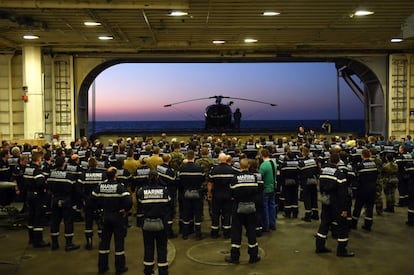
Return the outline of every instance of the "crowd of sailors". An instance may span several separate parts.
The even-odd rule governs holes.
[[[353,256],[341,247],[339,241],[347,242],[347,229],[356,229],[361,211],[365,207],[363,230],[373,231],[373,211],[382,216],[384,211],[392,213],[395,206],[408,208],[406,224],[414,227],[414,146],[410,135],[399,140],[394,137],[368,136],[357,138],[350,136],[335,136],[325,137],[299,127],[298,135],[278,138],[249,136],[246,140],[226,135],[193,135],[187,140],[169,139],[165,133],[158,137],[130,137],[104,141],[81,138],[68,144],[64,141],[43,146],[19,145],[3,141],[0,156],[0,184],[13,183],[12,188],[0,188],[0,202],[3,207],[13,202],[23,202],[28,215],[27,222],[29,241],[34,247],[51,246],[43,237],[44,227],[49,224],[52,250],[59,249],[59,226],[62,219],[65,223],[64,234],[66,241],[65,250],[69,251],[81,248],[73,240],[73,222],[85,220],[85,249],[93,249],[93,223],[98,222],[97,234],[107,243],[99,247],[99,273],[107,272],[110,235],[102,237],[102,230],[107,230],[105,223],[109,218],[105,211],[118,211],[120,228],[114,230],[115,235],[116,268],[118,275],[126,271],[122,232],[127,230],[129,216],[136,217],[138,226],[145,227],[144,239],[145,245],[144,274],[152,274],[154,263],[154,245],[147,240],[156,239],[165,249],[158,252],[158,267],[160,274],[169,274],[166,259],[166,238],[176,238],[178,232],[185,241],[193,232],[196,240],[206,238],[201,229],[204,213],[211,215],[210,238],[231,238],[231,256],[225,259],[231,263],[239,263],[242,225],[247,229],[250,263],[260,261],[256,237],[277,227],[277,213],[282,212],[285,218],[293,219],[300,218],[305,222],[322,219],[316,239],[316,253],[328,252],[325,246],[327,206],[337,205],[337,200],[344,201],[346,207],[345,224],[338,225],[338,219],[329,219],[329,227],[338,238],[338,256]],[[332,183],[345,188],[346,193],[333,195],[327,186]],[[155,218],[162,218],[162,237],[151,231],[157,231]],[[299,217],[299,201],[304,203],[305,212]],[[340,171],[342,176],[338,176],[332,167]],[[399,196],[396,202],[396,189]]]

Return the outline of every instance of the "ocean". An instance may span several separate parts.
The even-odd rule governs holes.
[[[196,133],[204,130],[204,121],[95,121],[95,123],[89,121],[89,133],[93,134],[108,133],[130,133],[153,132],[187,132]],[[296,132],[299,126],[305,127],[305,130],[314,129],[317,133],[322,131],[321,127],[324,120],[242,120],[240,127],[242,132]],[[330,120],[333,132],[349,132],[361,134],[365,134],[365,124],[363,119],[358,120],[341,120],[340,123],[336,120]]]

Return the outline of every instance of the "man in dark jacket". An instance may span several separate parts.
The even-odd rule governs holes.
[[[256,199],[258,191],[258,183],[256,175],[248,171],[249,167],[249,160],[245,158],[240,161],[240,166],[241,172],[235,176],[235,178],[231,185],[232,195],[234,201],[232,209],[231,249],[231,255],[224,258],[226,262],[238,264],[240,256],[240,249],[242,237],[242,227],[244,226],[246,229],[248,241],[248,245],[249,263],[254,263],[260,261],[260,256],[258,256],[258,244],[256,240]]]
[[[376,188],[378,173],[378,169],[376,163],[372,160],[370,158],[371,155],[369,149],[363,149],[361,157],[362,157],[362,161],[358,164],[356,168],[357,182],[357,192],[354,209],[352,216],[352,222],[351,229],[357,229],[358,218],[359,218],[363,205],[366,207],[366,214],[364,220],[364,224],[362,227],[364,230],[371,231],[373,220],[373,211],[375,200]]]
[[[29,243],[33,244],[33,247],[46,247],[50,245],[50,243],[43,241],[43,232],[46,221],[46,212],[48,199],[46,178],[42,172],[41,165],[43,154],[42,152],[33,152],[30,165],[26,167],[23,175],[24,179],[24,183],[27,188],[27,201],[29,213],[28,214],[28,221]]]
[[[194,230],[197,238],[199,241],[202,237],[201,231],[202,211],[202,205],[203,201],[202,192],[202,186],[205,179],[205,175],[202,167],[195,164],[194,162],[195,158],[195,154],[193,150],[189,150],[186,155],[186,158],[183,163],[180,167],[179,171],[180,185],[183,191],[184,195],[183,200],[184,214],[183,225],[183,229],[182,233],[183,239],[187,239],[190,231],[192,231],[192,228],[190,228],[191,223],[190,221],[194,219]]]
[[[85,247],[88,251],[92,249],[93,230],[93,221],[95,220],[98,226],[98,235],[101,236],[102,232],[102,223],[101,225],[99,214],[97,209],[95,209],[92,203],[92,193],[100,183],[101,185],[106,179],[106,172],[97,168],[97,162],[95,158],[90,158],[88,161],[88,170],[84,171],[78,181],[81,185],[82,195],[85,205],[85,231],[86,243]]]
[[[73,243],[72,241],[74,234],[73,214],[72,207],[72,198],[73,190],[76,185],[76,178],[65,170],[66,163],[64,157],[57,157],[55,161],[56,169],[51,170],[49,178],[47,179],[47,183],[52,196],[52,202],[51,206],[52,210],[51,228],[52,250],[57,250],[59,247],[58,241],[60,224],[62,219],[64,220],[66,245],[65,250],[68,251],[79,249],[81,247]]]
[[[149,275],[153,274],[153,272],[155,261],[154,262],[155,243],[157,248],[159,275],[168,275],[167,248],[167,243],[168,239],[167,234],[167,216],[169,212],[170,198],[167,187],[160,184],[157,172],[152,171],[149,173],[148,184],[139,189],[137,193],[138,205],[138,220],[139,226],[142,226],[144,245],[144,274]]]
[[[110,250],[110,241],[113,233],[114,234],[115,248],[115,262],[116,274],[121,274],[127,271],[128,269],[125,264],[124,240],[127,232],[127,225],[124,219],[128,212],[132,206],[132,199],[130,194],[125,186],[117,181],[117,169],[114,167],[109,167],[107,171],[107,177],[108,181],[99,185],[92,193],[94,202],[98,208],[103,210],[103,222],[102,237],[99,246],[99,254],[98,263],[99,273],[102,274],[108,271],[108,258]]]
[[[336,233],[338,237],[337,254],[338,257],[350,257],[354,256],[354,252],[348,252],[346,248],[348,242],[347,215],[347,203],[346,205],[347,195],[346,174],[337,167],[337,165],[340,159],[338,153],[330,153],[329,162],[322,168],[320,178],[320,188],[322,204],[321,221],[316,238],[316,253],[326,253],[332,251],[325,247],[328,232],[331,225],[334,222],[338,224],[336,228],[337,232]]]
[[[231,220],[231,209],[232,205],[231,196],[230,185],[233,180],[234,175],[235,171],[227,162],[228,157],[225,153],[220,153],[218,157],[219,164],[212,169],[209,176],[208,189],[208,194],[207,192],[208,199],[212,201],[212,212],[211,237],[216,238],[218,237],[219,233],[220,226],[219,225],[222,216],[222,222],[223,232],[224,238],[230,238]]]

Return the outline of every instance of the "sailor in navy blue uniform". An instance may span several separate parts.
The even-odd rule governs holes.
[[[239,263],[242,234],[243,225],[246,229],[248,241],[248,245],[249,263],[254,263],[260,261],[260,257],[258,255],[258,244],[256,240],[256,198],[258,190],[258,181],[256,175],[248,171],[249,167],[249,160],[245,158],[240,160],[240,166],[241,172],[235,175],[235,177],[231,184],[231,188],[233,201],[232,214],[231,243],[231,255],[225,257],[225,261],[231,263]]]
[[[280,164],[280,178],[283,185],[282,186],[285,199],[285,206],[284,204],[285,216],[287,218],[297,218],[299,210],[298,205],[298,176],[299,166],[298,168],[299,163],[296,159],[295,154],[291,152],[287,152],[285,160]]]
[[[144,274],[148,275],[153,274],[153,271],[155,263],[154,258],[155,244],[156,242],[157,252],[158,274],[163,275],[168,275],[167,248],[167,243],[168,239],[167,234],[167,218],[171,198],[169,196],[167,187],[160,184],[157,172],[151,171],[148,179],[149,183],[138,190],[137,194],[138,202],[138,215],[139,225],[143,227],[144,253]],[[155,223],[156,226],[150,226]]]
[[[73,206],[72,206],[74,213],[74,221],[76,222],[80,222],[84,220],[82,216],[81,211],[83,207],[82,197],[80,193],[81,192],[76,192],[81,188],[76,188],[72,194],[73,198],[73,202],[72,200]],[[74,175],[75,175],[77,181],[79,179],[82,174],[82,169],[80,165],[80,159],[79,155],[75,154],[72,154],[68,160],[67,159],[66,170],[70,173]]]
[[[162,158],[163,160],[163,164],[157,166],[157,171],[161,185],[167,187],[169,194],[171,198],[171,202],[169,207],[168,220],[168,237],[171,238],[177,237],[176,236],[173,231],[173,219],[175,215],[175,210],[177,199],[177,185],[178,183],[176,179],[175,172],[169,164],[171,159],[171,154],[163,154]]]
[[[322,205],[321,217],[321,221],[316,238],[316,253],[326,253],[332,251],[325,247],[327,236],[327,234],[333,222],[337,224],[336,228],[337,244],[337,257],[350,257],[354,256],[354,252],[348,252],[346,248],[348,241],[348,234],[349,232],[347,224],[347,202],[346,204],[348,188],[346,182],[346,175],[344,171],[338,168],[338,163],[340,159],[338,153],[331,153],[327,164],[322,167],[320,177],[320,189]]]
[[[100,184],[106,181],[106,172],[97,168],[98,163],[95,158],[90,158],[88,161],[88,170],[84,171],[78,181],[81,186],[82,194],[85,205],[84,209],[85,213],[85,231],[86,243],[85,247],[88,251],[92,249],[93,230],[93,221],[95,220],[98,226],[98,235],[101,236],[102,230],[102,226],[99,214],[100,214],[99,210],[94,207],[92,203],[92,193],[95,188]]]
[[[43,241],[43,235],[47,206],[48,197],[47,190],[46,178],[42,172],[41,165],[43,154],[42,152],[33,152],[31,159],[31,163],[25,168],[23,176],[25,185],[27,186],[27,203],[29,212],[28,215],[28,220],[27,224],[29,236],[29,243],[33,244],[33,247],[45,247],[50,245],[50,243]]]
[[[396,163],[398,166],[398,178],[399,180],[398,185],[399,201],[397,205],[399,207],[405,207],[407,206],[408,194],[408,186],[410,178],[409,174],[405,169],[406,165],[414,161],[411,154],[407,151],[405,146],[401,145],[398,149],[398,153],[396,156]]]
[[[306,146],[302,150],[303,159],[299,160],[300,182],[303,189],[303,198],[305,210],[305,216],[301,219],[307,222],[310,222],[312,218],[318,221],[319,217],[318,209],[317,192],[317,180],[319,172],[319,168],[315,159],[309,156],[309,150]]]
[[[69,251],[78,249],[81,247],[73,243],[72,241],[74,234],[73,212],[72,207],[72,192],[76,185],[76,179],[73,174],[68,173],[65,169],[65,159],[62,157],[57,157],[55,161],[56,169],[51,170],[49,178],[47,179],[47,183],[52,196],[51,208],[52,212],[51,225],[50,229],[52,242],[52,250],[56,250],[60,247],[58,241],[60,224],[62,219],[64,220],[65,230],[64,228],[66,243],[65,251]]]
[[[180,186],[183,191],[183,205],[184,211],[182,235],[183,239],[187,239],[190,232],[193,231],[191,227],[191,222],[194,218],[194,231],[198,240],[202,239],[201,229],[202,213],[202,207],[203,199],[202,194],[203,192],[202,187],[205,180],[205,175],[202,167],[194,163],[195,159],[195,154],[193,150],[189,150],[186,154],[186,158],[183,162],[179,169]]]
[[[11,182],[12,176],[12,172],[13,170],[9,163],[8,159],[9,160],[11,156],[8,150],[4,149],[0,151],[0,184],[3,185],[7,183]],[[15,195],[14,188],[6,188],[2,187],[0,191],[0,205],[2,206],[9,205],[13,200]]]
[[[223,234],[225,238],[230,238],[231,220],[231,210],[232,206],[230,185],[236,172],[227,162],[228,156],[223,153],[219,153],[218,160],[219,164],[213,167],[209,175],[209,181],[207,186],[208,190],[207,194],[208,200],[212,200],[211,235],[212,238],[216,238],[219,236],[220,220],[222,221]]]
[[[407,202],[408,208],[406,225],[410,226],[414,226],[414,163],[412,162],[407,162],[404,169],[409,176],[407,189],[408,191],[408,197]]]
[[[124,242],[127,230],[127,226],[124,220],[125,217],[132,206],[132,199],[130,194],[125,186],[117,181],[117,169],[114,167],[109,167],[106,172],[108,181],[99,185],[92,193],[93,199],[98,209],[102,209],[103,213],[103,225],[101,241],[99,245],[99,252],[98,265],[99,273],[102,274],[109,270],[108,263],[108,258],[110,250],[110,241],[113,233],[115,244],[115,262],[116,274],[121,274],[127,271],[128,269],[125,264],[125,259]]]
[[[364,206],[366,207],[366,211],[364,220],[364,224],[362,228],[367,231],[371,231],[371,229],[373,222],[373,209],[375,201],[376,185],[378,174],[378,169],[376,164],[373,160],[369,160],[371,155],[369,149],[363,149],[361,157],[362,157],[362,161],[358,164],[355,170],[357,177],[357,191],[354,208],[352,215],[352,220],[351,229],[357,229],[357,225],[358,221],[361,211]]]

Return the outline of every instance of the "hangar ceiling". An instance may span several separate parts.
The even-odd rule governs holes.
[[[68,53],[78,55],[115,55],[120,56],[171,55],[182,54],[200,56],[246,55],[291,57],[296,56],[319,56],[361,54],[382,54],[401,52],[414,52],[414,2],[410,0],[359,1],[355,0],[340,1],[334,0],[281,0],[277,1],[227,0],[138,1],[116,0],[70,0],[66,1],[38,0],[0,0],[0,53],[19,51],[26,45],[42,46],[45,52],[56,53]],[[360,9],[375,12],[366,16],[358,16],[353,13]],[[179,10],[189,14],[182,16],[172,16],[170,12]],[[279,15],[267,16],[262,14],[267,11],[279,12]],[[99,22],[99,26],[86,26],[83,22]],[[23,35],[34,35],[39,39],[25,40]],[[403,38],[402,42],[392,43],[391,38]],[[107,36],[110,40],[100,40],[99,36]],[[250,44],[244,39],[254,39]]]

